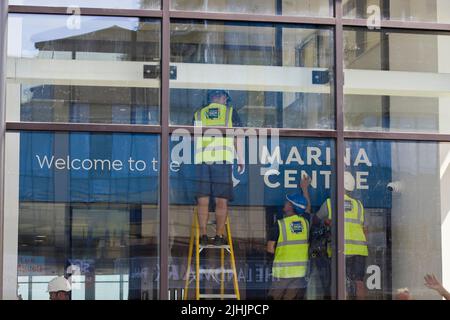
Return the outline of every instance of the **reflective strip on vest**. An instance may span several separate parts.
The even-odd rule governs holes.
[[[308,263],[309,262],[274,262],[273,265],[273,267],[277,268],[292,267],[306,267]]]
[[[355,255],[368,256],[368,252],[367,241],[366,237],[364,233],[363,225],[364,221],[364,210],[362,205],[360,201],[353,199],[346,195],[345,196],[345,201],[350,201],[352,210],[346,210],[344,220],[345,218],[345,244],[344,255]],[[331,220],[332,216],[331,199],[327,199],[328,218]],[[331,257],[331,248],[330,246],[327,248],[328,256]]]
[[[296,278],[306,276],[308,261],[308,253],[309,245],[308,241],[309,233],[309,226],[307,220],[301,216],[294,215],[278,221],[278,225],[280,232],[276,247],[274,263],[273,262],[272,275],[276,278]],[[294,224],[301,224],[301,229],[296,232],[293,229]]]
[[[196,144],[195,151],[195,164],[205,163],[209,164],[216,163],[233,163],[235,150],[234,145],[234,137],[210,136],[205,135],[204,137],[197,137],[195,143]],[[196,122],[195,125],[199,125],[208,127],[221,126],[232,128],[232,115],[233,109],[224,105],[212,103],[195,113],[194,118]],[[209,119],[206,115],[211,108],[218,109],[218,119]]]
[[[299,245],[308,244],[308,241],[306,240],[299,240],[295,241],[289,241],[283,242],[279,244],[277,244],[277,247],[279,247],[291,245]]]

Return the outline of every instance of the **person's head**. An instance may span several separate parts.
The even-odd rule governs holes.
[[[66,278],[62,276],[58,276],[51,280],[48,284],[48,289],[50,300],[69,300],[70,296],[71,286],[69,282]]]
[[[223,105],[227,105],[230,102],[231,98],[229,94],[226,90],[222,90],[219,89],[215,90],[208,90],[208,102],[211,103],[218,103]]]
[[[402,288],[398,289],[394,297],[395,300],[413,300],[412,296],[409,291],[408,288]]]
[[[298,215],[305,213],[305,211],[307,207],[307,200],[302,194],[298,193],[297,194],[293,194],[289,195],[286,196],[286,200],[284,205],[283,212],[288,216],[289,216],[296,214],[300,214]]]

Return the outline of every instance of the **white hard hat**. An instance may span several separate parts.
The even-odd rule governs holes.
[[[344,187],[346,191],[351,192],[355,190],[355,186],[356,184],[355,180],[350,172],[346,171],[344,174]]]
[[[63,291],[67,292],[71,291],[71,286],[69,282],[66,278],[62,276],[58,276],[51,280],[48,284],[48,292],[54,292]]]

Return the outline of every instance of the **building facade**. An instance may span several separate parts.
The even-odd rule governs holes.
[[[415,299],[440,299],[437,294],[423,285],[425,274],[434,274],[449,289],[450,285],[450,1],[446,0],[129,0],[125,1],[97,0],[10,0],[1,2],[0,31],[0,164],[1,196],[0,279],[1,299],[48,300],[47,282],[56,276],[72,274],[72,299],[190,299],[195,297],[195,258],[189,263],[192,225],[196,210],[196,188],[195,137],[200,132],[194,124],[194,113],[208,103],[208,89],[227,90],[239,127],[232,134],[244,142],[245,171],[239,171],[236,162],[232,169],[233,199],[228,203],[236,270],[235,274],[208,273],[198,275],[200,291],[213,294],[221,290],[232,292],[235,278],[241,299],[267,299],[271,283],[272,256],[266,252],[266,244],[282,213],[286,195],[297,192],[301,174],[311,177],[311,212],[316,216],[330,198],[331,224],[329,239],[332,257],[310,258],[307,299],[347,299],[355,288],[346,276],[346,196],[357,199],[363,204],[369,254],[363,267],[366,299],[393,299],[396,290],[407,287]],[[201,255],[201,264],[208,269],[219,269],[222,260],[218,251]],[[346,174],[353,178],[354,187],[348,192],[344,185]],[[227,132],[222,126],[214,134]]]

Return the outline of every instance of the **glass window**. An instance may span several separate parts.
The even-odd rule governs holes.
[[[159,137],[155,135],[134,134],[22,132],[7,134],[6,157],[7,176],[5,181],[9,187],[5,192],[8,227],[4,234],[6,247],[9,253],[7,272],[9,279],[18,279],[18,289],[14,283],[5,287],[8,292],[17,292],[25,299],[32,300],[41,299],[48,300],[47,285],[55,276],[66,276],[72,284],[72,300],[108,299],[157,299],[159,290],[159,144]]]
[[[413,299],[442,299],[438,294],[424,285],[424,275],[433,274],[448,287],[449,269],[449,206],[448,196],[450,143],[359,140],[348,140],[346,144],[347,152],[346,161],[347,171],[346,188],[345,239],[347,290],[348,298],[387,299],[401,299],[397,290],[407,288]]]
[[[450,78],[450,65],[447,58],[450,53],[450,33],[421,32],[385,30],[377,31],[370,31],[358,28],[347,28],[344,33],[345,67],[345,128],[351,130],[396,131],[436,133],[450,133],[450,112],[449,88]]]
[[[307,16],[331,16],[333,13],[333,0],[249,0],[245,1],[233,0],[174,0],[170,3],[173,10],[201,11],[239,13],[256,14],[268,14],[272,15],[277,14]]]
[[[328,299],[334,295],[335,289],[333,248],[334,244],[334,231],[318,219],[316,214],[327,199],[335,199],[334,144],[332,140],[254,136],[245,141],[245,168],[229,164],[194,164],[194,142],[188,133],[178,129],[171,137],[170,190],[170,287],[172,299],[196,299],[196,287],[201,297],[212,298],[226,297],[233,298],[239,292],[241,299],[267,299],[271,297],[278,299]],[[289,226],[289,239],[304,242],[290,252],[290,263],[295,264],[294,268],[280,269],[273,265],[287,263],[281,257],[283,231],[276,220]],[[299,195],[305,194],[299,187],[301,175],[307,174],[311,180],[308,189],[311,207],[310,214],[304,214],[308,202]],[[200,248],[198,270],[200,276],[198,286],[194,279],[197,271],[195,238],[198,230]],[[294,289],[282,295],[279,289],[289,281]],[[299,203],[298,211],[286,200],[286,196]],[[230,252],[231,248],[234,254],[236,271],[234,273]],[[226,228],[224,212],[228,212],[229,224]],[[306,240],[312,241],[310,246],[303,246]],[[311,267],[302,269],[309,262]],[[207,224],[207,212],[211,212]],[[281,220],[288,216],[290,220]],[[207,238],[201,237],[206,232]]]
[[[411,21],[416,22],[427,22],[450,23],[450,4],[448,1],[436,0],[344,0],[343,5],[344,17],[349,18],[360,18],[364,19],[368,18],[370,25],[381,18],[385,20]]]
[[[124,9],[160,9],[161,4],[161,0],[122,0],[118,1],[102,0],[9,0],[9,5],[16,5],[39,6],[57,6],[72,7],[76,6],[82,8],[101,8]],[[70,10],[69,13],[73,13]]]
[[[141,124],[159,124],[160,86],[160,24],[159,20],[132,18],[84,16],[81,17],[10,14],[9,19],[7,88],[7,121],[14,121]]]
[[[288,25],[221,22],[180,22],[171,23],[171,108],[170,113],[171,125],[193,125],[194,113],[216,100],[210,95],[217,89],[226,90],[229,98],[225,104],[233,109],[233,126],[294,128],[311,129],[334,129],[333,74],[333,32],[328,28],[319,28],[308,26],[292,26]]]

